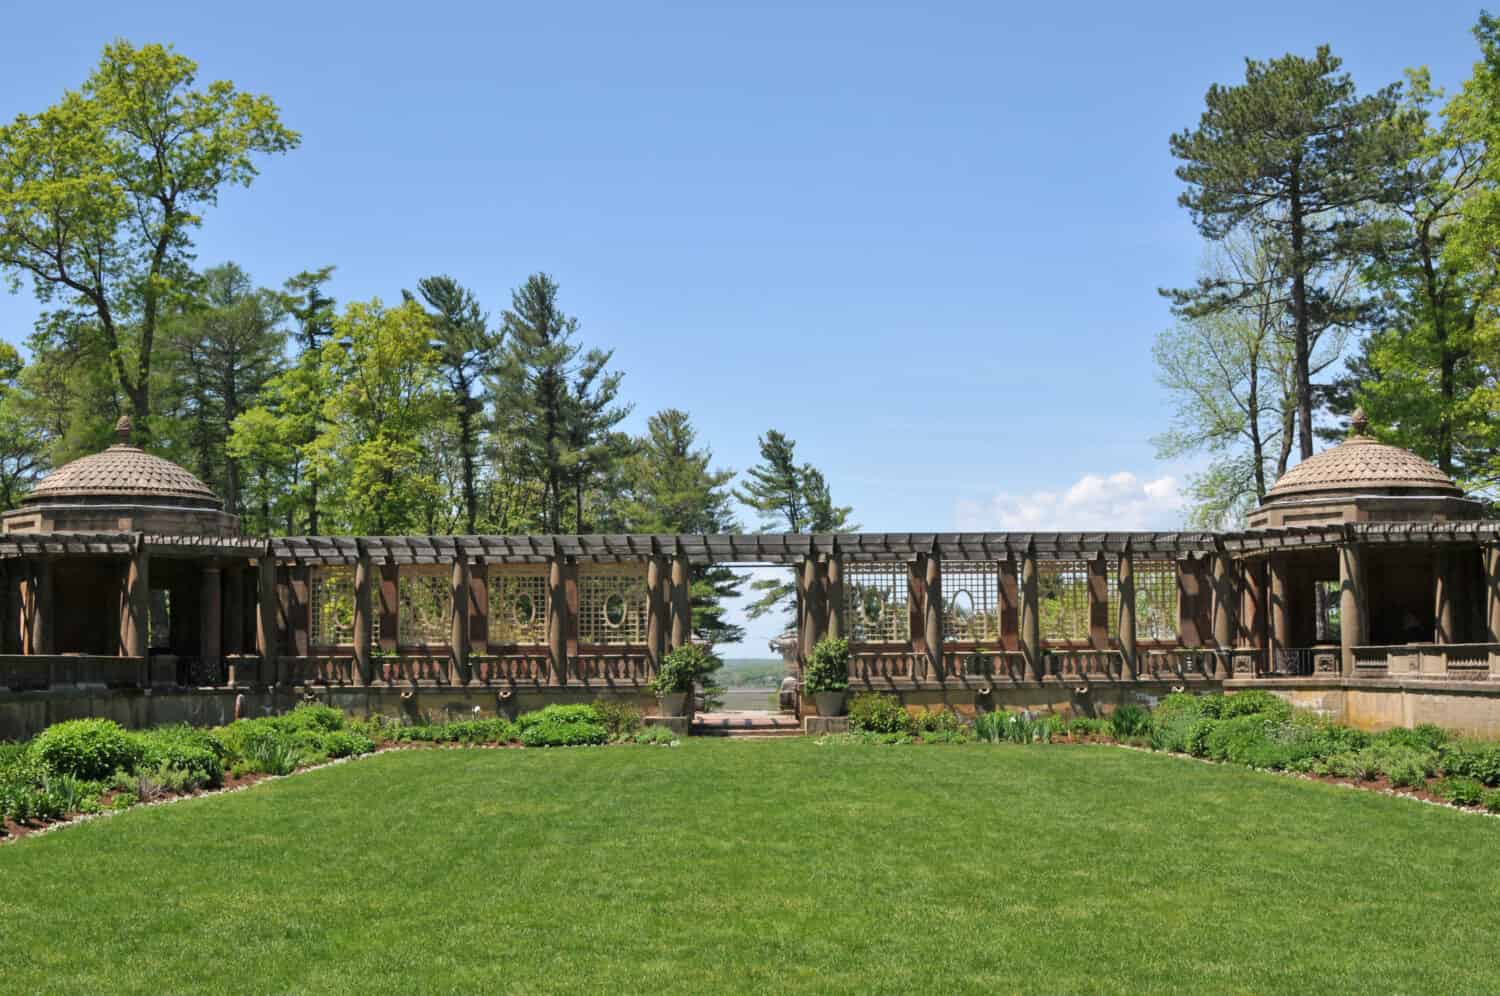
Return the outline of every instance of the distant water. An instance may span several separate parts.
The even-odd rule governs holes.
[[[769,688],[737,688],[727,690],[723,695],[724,709],[734,711],[777,710],[777,690]]]

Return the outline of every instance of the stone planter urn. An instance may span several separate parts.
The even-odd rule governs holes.
[[[664,717],[681,717],[687,715],[687,707],[688,693],[682,692],[658,694],[659,714]]]
[[[844,715],[846,707],[846,690],[815,692],[813,696],[818,715],[822,717],[834,717]]]

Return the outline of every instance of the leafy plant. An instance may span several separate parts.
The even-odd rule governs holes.
[[[906,710],[895,696],[876,692],[866,692],[855,696],[848,708],[849,724],[851,729],[883,733],[909,733],[914,726]]]
[[[1281,721],[1290,720],[1292,713],[1292,707],[1289,702],[1264,689],[1251,689],[1223,697],[1221,706],[1218,712],[1218,718],[1227,719],[1251,715],[1268,716]]]
[[[643,728],[633,734],[634,742],[638,744],[655,745],[671,745],[677,743],[678,739],[675,733],[667,727],[658,725]]]
[[[1435,786],[1434,791],[1438,796],[1456,806],[1478,806],[1484,798],[1485,792],[1483,784],[1474,778],[1449,777],[1443,779]]]
[[[599,699],[592,704],[599,722],[607,731],[611,740],[628,740],[641,729],[643,722],[641,711],[633,702],[614,699]]]
[[[696,682],[704,675],[710,673],[718,667],[719,662],[698,645],[689,643],[670,651],[661,658],[652,686],[657,695],[691,693]]]
[[[1500,785],[1500,742],[1466,740],[1443,744],[1439,752],[1439,767],[1444,775],[1477,780],[1490,787]]]
[[[1122,740],[1150,732],[1151,720],[1147,711],[1138,705],[1131,703],[1126,703],[1115,708],[1109,717],[1109,730],[1116,739]]]
[[[803,671],[803,681],[805,690],[810,693],[834,692],[846,690],[848,686],[849,647],[847,639],[827,637],[817,643],[809,655]]]
[[[552,705],[539,710],[521,715],[516,724],[521,742],[528,747],[602,744],[608,741],[609,735],[593,705]]]
[[[32,751],[52,773],[72,775],[79,778],[94,780],[106,778],[117,769],[133,769],[141,759],[141,748],[138,742],[116,723],[107,719],[81,719],[58,723],[44,730],[32,743]]]

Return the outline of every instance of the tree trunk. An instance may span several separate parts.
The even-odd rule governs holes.
[[[1310,336],[1306,294],[1306,265],[1304,259],[1304,244],[1305,234],[1298,172],[1294,166],[1290,176],[1289,202],[1293,284],[1292,290],[1295,331],[1295,367],[1298,432],[1301,458],[1306,459],[1313,454],[1312,410],[1310,380]]]

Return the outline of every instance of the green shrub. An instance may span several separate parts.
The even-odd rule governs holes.
[[[374,742],[364,735],[345,730],[335,730],[324,733],[316,739],[314,746],[317,751],[331,758],[339,758],[360,755],[372,752],[375,748]]]
[[[141,761],[141,748],[137,741],[111,719],[79,719],[56,724],[43,731],[33,742],[32,751],[52,773],[71,775],[79,778],[96,780],[106,778],[117,769],[132,769]]]
[[[1436,751],[1449,741],[1448,732],[1433,724],[1422,724],[1413,728],[1397,727],[1381,732],[1372,738],[1373,742],[1386,743],[1395,746],[1422,748]]]
[[[941,706],[937,706],[914,714],[911,719],[912,730],[922,735],[925,740],[929,734],[948,734],[959,730],[962,726],[957,714]]]
[[[1082,738],[1092,736],[1102,736],[1110,732],[1111,728],[1109,719],[1081,716],[1075,716],[1066,721],[1066,731],[1069,736],[1076,738]]]
[[[677,735],[668,727],[657,725],[642,728],[633,734],[634,743],[649,745],[669,745],[678,743]]]
[[[1434,789],[1436,795],[1456,806],[1476,806],[1481,803],[1485,792],[1483,784],[1474,778],[1449,777],[1438,782]]]
[[[1268,716],[1281,722],[1291,719],[1292,709],[1290,703],[1268,691],[1261,689],[1252,689],[1224,697],[1217,717],[1226,720],[1244,716]]]
[[[1138,705],[1128,703],[1118,706],[1109,716],[1109,731],[1116,739],[1123,740],[1150,732],[1151,720],[1147,712]]]
[[[1491,789],[1483,792],[1481,799],[1481,803],[1488,812],[1495,813],[1500,813],[1500,789]]]
[[[641,729],[643,722],[642,713],[634,702],[611,699],[599,699],[592,704],[600,723],[607,731],[612,741],[628,740]]]
[[[212,787],[221,784],[227,752],[222,742],[206,731],[179,724],[160,727],[132,734],[140,748],[140,760],[138,766],[145,768],[158,768],[165,767],[192,772],[201,785]]]
[[[809,693],[844,691],[848,686],[849,647],[847,639],[827,637],[818,642],[810,653],[803,672],[804,689]]]
[[[851,729],[883,733],[909,733],[913,725],[908,713],[895,696],[874,692],[866,692],[855,696],[848,707],[849,725]]]
[[[553,705],[520,716],[516,724],[521,742],[529,747],[602,744],[608,741],[609,735],[592,705]]]
[[[1185,751],[1193,756],[1200,757],[1207,756],[1209,751],[1209,739],[1219,724],[1218,720],[1206,717],[1202,717],[1193,721],[1188,727],[1184,745]]]
[[[285,715],[270,718],[274,725],[286,731],[314,730],[321,731],[331,731],[344,729],[346,718],[341,710],[318,704],[301,704]]]
[[[292,774],[303,760],[303,750],[289,738],[274,731],[264,734],[253,735],[245,741],[244,759],[248,764],[251,771],[271,775],[283,775]]]
[[[139,804],[140,800],[133,792],[121,792],[113,797],[110,804],[110,809],[118,811],[127,809]]]
[[[1466,740],[1442,744],[1439,753],[1439,769],[1446,776],[1477,780],[1490,787],[1500,786],[1500,742]]]
[[[719,668],[721,662],[707,653],[700,645],[688,643],[663,655],[652,683],[653,690],[659,695],[693,693],[695,682]]]

